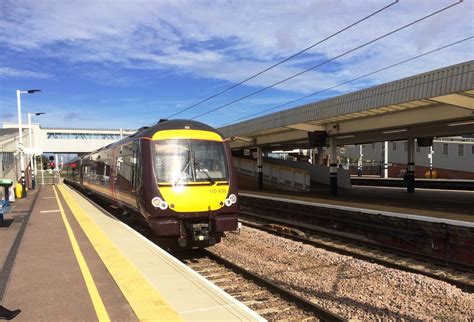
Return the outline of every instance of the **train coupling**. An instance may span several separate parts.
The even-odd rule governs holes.
[[[193,223],[192,222],[191,227],[192,234],[191,234],[193,241],[197,242],[201,242],[209,239],[209,229],[210,231],[209,223]]]
[[[178,240],[178,245],[184,248],[190,243],[193,245],[205,244],[208,246],[214,245],[216,242],[215,238],[210,236],[210,223],[183,223],[184,229],[181,229],[180,237]]]

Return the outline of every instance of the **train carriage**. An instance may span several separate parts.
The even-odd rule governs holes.
[[[219,242],[224,232],[237,229],[237,183],[233,167],[230,148],[220,133],[211,127],[199,122],[184,120],[163,120],[153,126],[141,129],[135,134],[108,146],[68,162],[65,166],[65,180],[103,197],[116,206],[145,221],[156,238],[184,247],[205,247]]]

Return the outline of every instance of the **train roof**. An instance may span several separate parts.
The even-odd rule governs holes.
[[[158,131],[169,130],[184,129],[188,129],[201,130],[215,132],[222,136],[222,134],[214,128],[210,126],[203,123],[191,120],[179,119],[174,120],[161,120],[153,126],[140,129],[138,132],[132,135],[134,137],[146,137],[150,138]]]
[[[214,132],[219,134],[223,139],[224,137],[221,132],[210,126],[203,123],[191,120],[182,119],[166,120],[162,120],[149,127],[144,127],[140,128],[137,132],[118,141],[110,144],[97,150],[91,152],[84,155],[83,157],[94,153],[114,147],[119,146],[138,139],[143,137],[150,138],[157,132],[167,130],[186,129],[190,129],[208,131]]]

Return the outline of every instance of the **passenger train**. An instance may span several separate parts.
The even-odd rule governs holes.
[[[156,238],[171,246],[180,248],[207,247],[219,242],[224,232],[237,229],[237,182],[232,163],[231,151],[228,144],[221,134],[211,127],[198,122],[186,120],[161,120],[156,125],[143,128],[134,134],[110,145],[70,161],[62,168],[65,182],[76,186],[88,192],[97,194],[118,208],[147,224]]]

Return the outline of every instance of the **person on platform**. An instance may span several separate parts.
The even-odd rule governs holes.
[[[21,311],[22,310],[18,309],[12,311],[7,309],[1,305],[0,306],[0,320],[11,320],[21,313]]]

